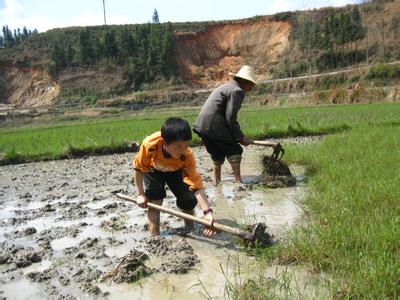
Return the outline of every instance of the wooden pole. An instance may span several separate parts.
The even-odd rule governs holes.
[[[222,231],[235,235],[239,236],[244,239],[254,241],[254,234],[249,232],[240,230],[241,229],[231,227],[215,222],[214,222],[211,227],[211,223],[207,220],[193,216],[193,215],[188,214],[178,211],[165,207],[148,202],[147,206],[153,209],[163,212],[185,219]],[[133,198],[123,194],[117,192],[116,196],[121,199],[130,202],[137,204],[137,201]]]
[[[252,144],[257,145],[265,146],[274,148],[275,147],[280,143],[269,142],[267,141],[260,141],[254,140]]]
[[[103,0],[103,9],[104,21],[104,25],[106,25],[106,19],[105,4],[105,0]]]

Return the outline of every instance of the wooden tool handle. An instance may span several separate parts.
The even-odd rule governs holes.
[[[195,222],[215,229],[229,233],[240,236],[246,239],[252,240],[252,234],[248,232],[240,230],[241,229],[231,227],[218,223],[214,222],[212,226],[210,222],[207,220],[193,216],[193,215],[188,214],[178,211],[169,208],[154,204],[150,202],[147,202],[147,206],[156,210],[170,214],[181,218]],[[133,198],[123,194],[117,192],[116,196],[121,199],[130,202],[137,204],[137,201]]]
[[[253,144],[258,145],[260,145],[270,147],[276,147],[279,143],[270,142],[266,141],[258,141],[257,140],[253,141]]]

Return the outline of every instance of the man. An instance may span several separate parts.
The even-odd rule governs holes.
[[[243,66],[237,74],[229,73],[234,79],[214,89],[206,101],[194,124],[193,129],[202,139],[206,148],[212,159],[214,170],[214,181],[216,185],[221,181],[221,167],[226,157],[231,166],[234,176],[236,182],[241,182],[241,175],[240,166],[243,150],[240,144],[246,146],[252,143],[252,140],[248,139],[243,133],[237,120],[237,114],[240,109],[246,93],[251,91],[257,83],[255,73],[253,68],[249,66]]]

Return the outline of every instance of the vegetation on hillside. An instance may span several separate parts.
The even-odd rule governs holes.
[[[75,38],[75,43],[67,38],[61,33],[53,43],[53,47],[50,55],[49,68],[51,74],[55,75],[65,68],[79,66],[94,67],[108,61],[124,67],[124,73],[127,78],[128,84],[137,89],[141,83],[155,81],[159,80],[163,77],[168,78],[174,74],[174,65],[173,55],[174,39],[171,24],[148,23],[148,24],[134,26],[130,28],[123,28],[113,27],[97,32],[96,28],[88,27],[75,30],[74,35],[78,34],[78,39]]]
[[[384,18],[385,3],[394,2],[390,0],[375,0],[356,5],[350,5],[340,8],[326,8],[298,13],[282,13],[276,16],[280,20],[289,20],[293,26],[290,39],[293,44],[282,56],[278,65],[274,67],[273,74],[276,79],[323,72],[329,70],[333,70],[361,63],[382,62],[391,60],[400,59],[400,52],[396,42],[390,43],[388,37],[400,36],[400,16],[389,19]],[[297,48],[301,55],[295,55]]]
[[[9,35],[8,26],[4,27],[6,34],[4,33],[7,51],[3,52],[2,61],[4,63],[13,56],[17,56],[16,64],[25,67],[41,64],[47,66],[49,73],[56,77],[63,70],[76,67],[89,68],[97,68],[101,66],[110,64],[123,67],[127,85],[136,90],[142,83],[156,81],[176,75],[176,69],[173,55],[175,44],[173,31],[171,23],[148,23],[148,24],[112,26],[96,26],[77,28],[55,29],[39,34],[23,35],[19,36]],[[26,53],[21,57],[17,57],[19,52]]]
[[[13,31],[7,26],[9,25],[5,25],[2,29],[2,35],[0,35],[0,48],[10,48],[20,43],[31,36],[38,34],[37,28],[32,31],[33,30],[28,29],[24,26],[22,30],[18,28]]]

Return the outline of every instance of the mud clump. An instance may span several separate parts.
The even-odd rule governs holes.
[[[26,278],[33,282],[42,282],[49,281],[56,276],[56,271],[51,269],[47,269],[46,271],[40,272],[36,271],[32,272],[26,274]]]
[[[143,240],[145,248],[154,255],[162,258],[162,262],[160,264],[155,271],[169,273],[182,274],[186,273],[199,261],[198,257],[194,252],[193,248],[187,243],[185,239],[176,237],[168,238],[157,236],[159,237],[155,237],[147,238]]]
[[[111,219],[103,221],[100,226],[105,230],[112,231],[119,231],[123,230],[127,228],[121,220],[117,217],[112,217]]]
[[[43,254],[42,251],[36,250],[30,247],[25,247],[13,245],[5,249],[0,252],[0,260],[1,264],[14,264],[18,268],[23,268],[28,266],[33,263],[40,262],[42,259]]]
[[[120,262],[117,266],[113,271],[106,274],[101,280],[104,281],[109,279],[113,281],[114,283],[133,282],[151,274],[152,274],[152,270],[145,265],[145,261],[147,261],[149,257],[143,252],[136,250],[132,250],[129,254],[123,257]]]
[[[150,257],[144,252],[134,249],[127,255],[122,258],[116,268],[112,271],[105,274],[101,280],[104,281],[110,280],[115,283],[134,282],[155,272],[182,274],[187,273],[199,260],[193,249],[184,239],[175,237],[169,238],[158,236],[146,238],[141,241],[146,251],[152,256],[152,260],[151,264],[153,268],[146,266],[146,263],[150,264]]]
[[[109,294],[108,292],[102,293],[101,289],[97,286],[89,282],[86,282],[82,284],[81,283],[80,288],[84,293],[92,295],[99,296],[107,297]]]
[[[80,248],[85,248],[85,249],[94,247],[96,245],[99,243],[99,239],[97,238],[91,238],[89,237],[85,239],[79,243]]]
[[[79,269],[73,274],[74,281],[78,283],[85,282],[89,283],[92,282],[96,281],[102,274],[103,273],[99,270],[95,268],[89,267],[83,267]]]
[[[261,180],[262,184],[272,188],[287,187],[296,185],[296,178],[292,174],[287,163],[281,160],[276,160],[271,158],[269,155],[264,156],[262,161],[264,169],[261,176]]]

